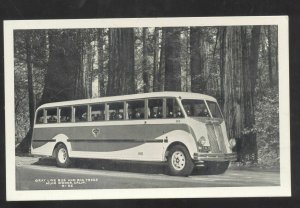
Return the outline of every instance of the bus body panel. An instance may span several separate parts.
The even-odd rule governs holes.
[[[165,152],[168,146],[174,142],[181,142],[187,147],[192,157],[193,153],[197,151],[196,145],[190,131],[190,127],[184,123],[184,119],[165,119],[162,123],[154,120],[127,122],[129,121],[119,121],[117,126],[114,121],[96,122],[85,123],[84,126],[63,126],[55,124],[41,125],[35,125],[32,143],[32,153],[35,154],[51,156],[55,146],[59,142],[64,143],[68,149],[70,157],[84,157],[91,158],[114,159],[139,160],[165,161]],[[97,130],[97,136],[93,131]]]
[[[64,134],[60,133],[55,135],[56,136],[50,137],[38,136],[37,132],[40,132],[36,130],[38,129],[34,129],[33,134],[33,138],[31,146],[31,153],[34,154],[38,155],[51,156],[53,155],[53,151],[57,143],[61,143],[65,144],[69,152],[70,150],[71,152],[71,146],[69,142],[68,141],[68,137]]]

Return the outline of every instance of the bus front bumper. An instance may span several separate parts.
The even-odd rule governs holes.
[[[236,161],[237,159],[237,154],[235,153],[225,153],[227,154],[219,153],[202,153],[196,152],[198,153],[194,153],[194,158],[195,162],[209,161]]]

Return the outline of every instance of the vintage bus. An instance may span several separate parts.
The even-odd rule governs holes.
[[[230,162],[236,159],[236,155],[232,150],[235,143],[234,139],[228,140],[225,123],[222,114],[215,98],[203,94],[180,92],[155,92],[149,93],[108,97],[58,102],[41,105],[36,111],[34,128],[32,137],[31,150],[32,155],[52,156],[56,158],[57,166],[66,168],[70,165],[72,158],[83,158],[140,161],[163,162],[167,164],[170,175],[189,176],[195,167],[203,166],[217,174],[225,172]]]

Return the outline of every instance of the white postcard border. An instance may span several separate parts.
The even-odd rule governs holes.
[[[116,19],[91,19],[57,20],[10,20],[4,21],[4,34],[5,98],[5,129],[6,133],[5,138],[6,148],[6,192],[8,201],[49,200],[97,199],[129,199],[152,198],[191,198],[244,197],[268,197],[291,196],[290,149],[290,120],[289,97],[289,64],[288,31],[288,16],[245,16],[243,17],[204,17],[176,18],[138,18]],[[14,100],[14,62],[13,31],[17,29],[44,29],[99,28],[138,27],[159,27],[192,26],[228,26],[230,25],[278,25],[279,77],[279,91],[280,145],[280,186],[268,187],[237,187],[181,188],[119,189],[61,190],[54,190],[20,191],[16,190],[15,147],[15,123]]]

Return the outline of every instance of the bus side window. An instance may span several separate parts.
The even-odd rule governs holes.
[[[60,122],[62,123],[71,122],[72,112],[72,111],[71,107],[61,107],[60,110]]]
[[[36,124],[40,124],[44,123],[44,120],[43,109],[41,109],[37,112],[36,123]]]
[[[154,119],[163,118],[163,99],[148,99],[148,118]]]
[[[166,114],[167,118],[181,118],[183,117],[183,113],[182,113],[179,105],[178,104],[176,99],[172,98],[167,98],[166,101]]]
[[[109,120],[123,120],[124,118],[124,102],[118,102],[116,103],[108,103],[109,107]]]
[[[57,108],[52,108],[54,109],[47,109],[47,123],[57,123]]]
[[[128,108],[127,113],[128,113],[128,117],[125,118],[131,120],[139,119],[143,119],[145,118],[144,111],[144,107],[145,103],[144,100],[137,100],[135,101],[128,101],[127,103]]]
[[[74,106],[75,110],[75,122],[83,122],[87,121],[88,118],[87,107],[86,105],[82,106]]]
[[[92,121],[104,121],[105,119],[105,104],[94,104],[96,105],[91,105],[91,117]]]

